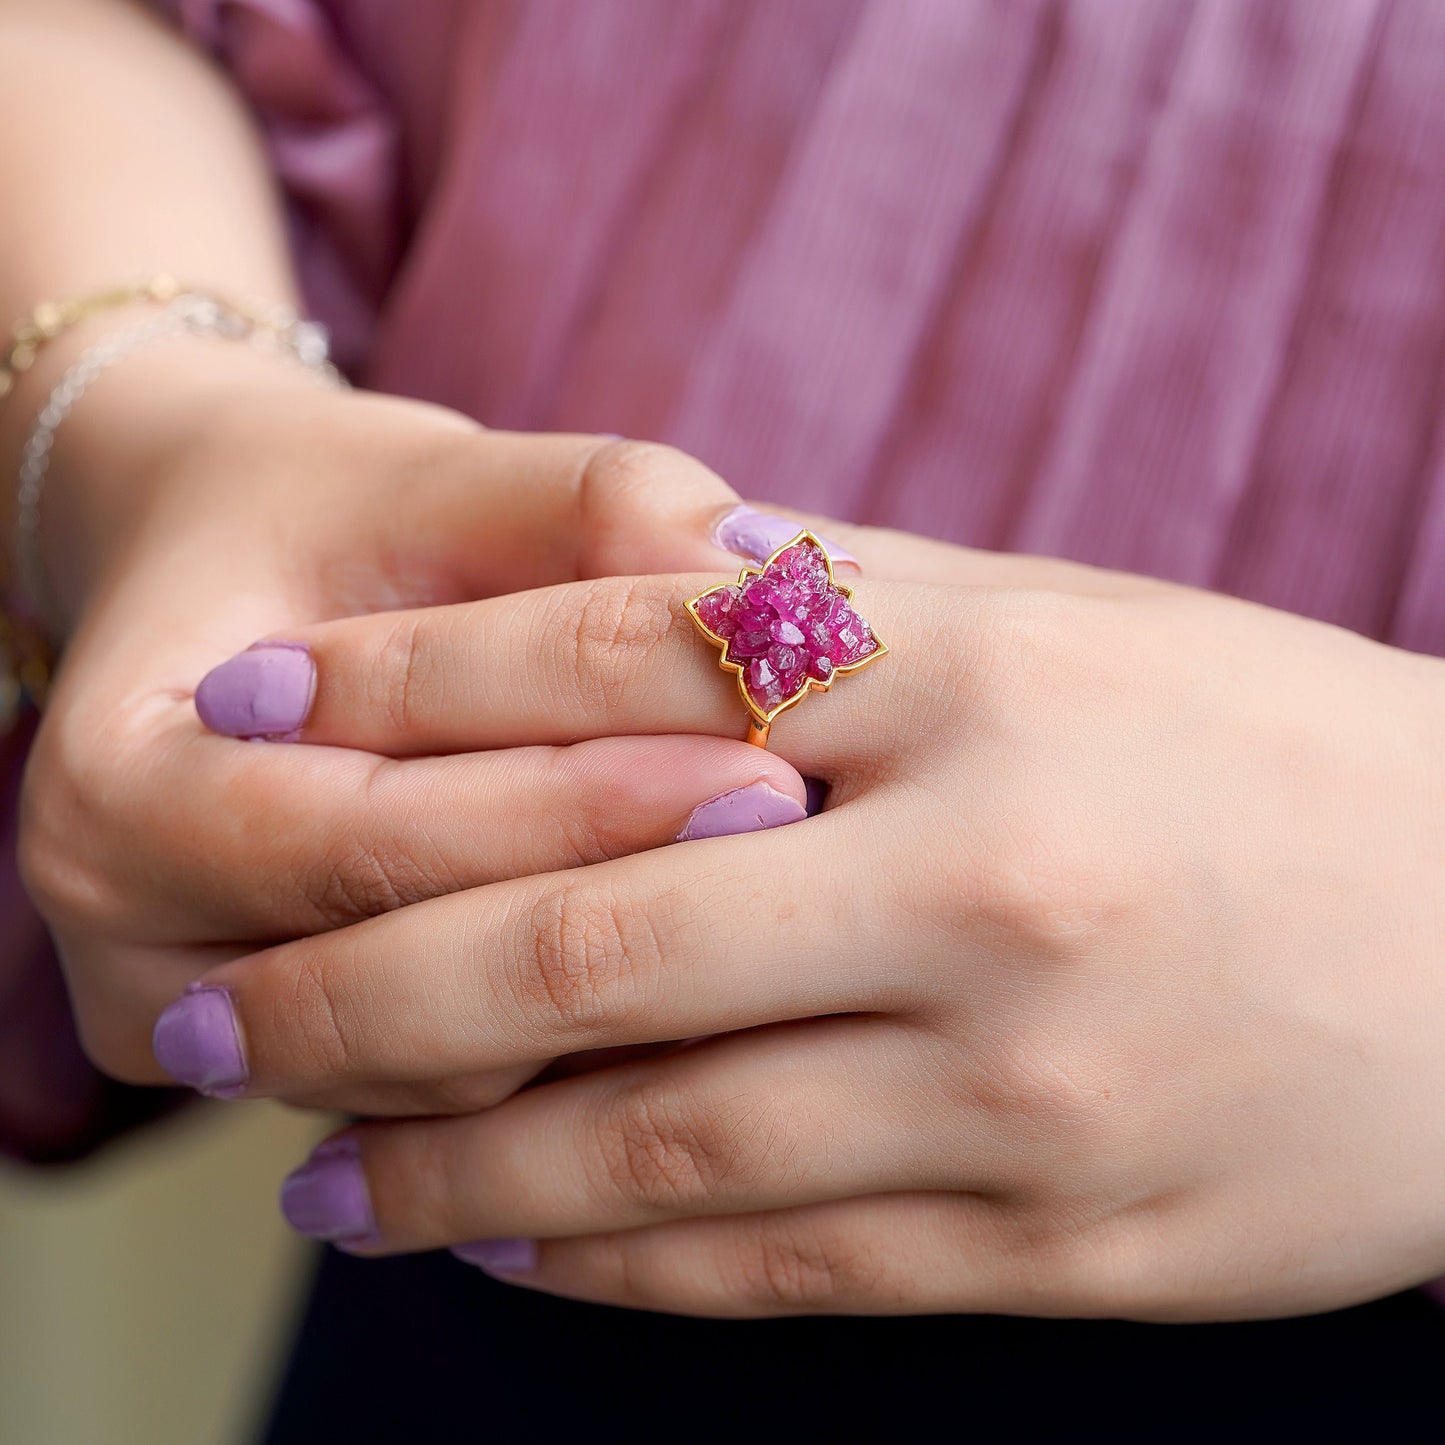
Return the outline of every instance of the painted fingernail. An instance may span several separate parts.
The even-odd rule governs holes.
[[[158,1064],[179,1082],[215,1097],[234,1097],[243,1092],[248,1076],[234,1004],[229,991],[224,988],[193,986],[160,1014],[153,1032],[152,1049]]]
[[[360,1145],[347,1135],[320,1144],[303,1165],[288,1176],[281,1187],[280,1208],[288,1224],[299,1233],[310,1237],[344,1244],[364,1244],[376,1242],[378,1233],[360,1157]]]
[[[449,1250],[455,1257],[488,1273],[505,1276],[527,1274],[534,1270],[538,1261],[538,1248],[535,1240],[524,1238],[499,1238],[478,1240],[454,1246]]]
[[[791,797],[760,781],[741,788],[720,794],[701,803],[691,813],[676,841],[683,841],[741,834],[794,823],[807,816],[805,808]]]
[[[210,730],[228,737],[284,739],[301,728],[313,704],[316,682],[316,666],[308,649],[301,644],[263,643],[236,655],[207,674],[196,689],[195,706],[202,721]]]
[[[740,504],[724,515],[714,529],[713,538],[715,545],[759,564],[799,533],[803,525],[795,519],[755,509],[745,504]],[[837,544],[820,537],[832,561],[857,564],[857,558]]]

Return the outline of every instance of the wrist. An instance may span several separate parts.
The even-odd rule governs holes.
[[[148,338],[94,379],[56,430],[41,502],[40,558],[51,595],[63,617],[77,616],[92,585],[172,487],[182,484],[201,500],[211,473],[203,466],[188,466],[185,459],[207,444],[208,435],[239,415],[248,419],[243,425],[230,424],[234,444],[243,448],[259,430],[253,419],[268,416],[294,396],[331,397],[314,372],[290,356],[217,335],[182,332]],[[101,337],[138,325],[142,316],[112,314],[107,325],[80,331],[52,356],[24,404],[26,434],[60,376]],[[17,504],[12,490],[6,516],[8,539],[13,550]]]

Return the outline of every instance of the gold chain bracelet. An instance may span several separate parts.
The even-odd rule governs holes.
[[[31,369],[45,345],[92,316],[107,310],[138,302],[169,303],[185,289],[176,278],[168,274],[159,274],[144,281],[117,286],[60,301],[43,301],[12,329],[9,342],[0,361],[0,401],[10,394],[21,375]]]
[[[155,320],[141,323],[117,337],[104,338],[71,367],[51,393],[27,439],[19,475],[17,550],[21,563],[17,583],[24,589],[27,570],[38,573],[38,499],[55,430],[95,376],[150,337],[185,332],[266,343],[291,356],[335,385],[347,384],[329,361],[325,329],[300,319],[288,306],[236,303],[204,288],[188,286],[167,273],[144,281],[115,287],[63,301],[41,303],[15,327],[0,360],[0,401],[13,391],[19,377],[32,368],[43,346],[97,313],[144,301],[165,308]],[[28,600],[21,613],[0,604],[0,738],[10,734],[27,707],[43,708],[49,691],[54,654],[44,627],[27,614],[45,615],[45,591],[31,577]]]

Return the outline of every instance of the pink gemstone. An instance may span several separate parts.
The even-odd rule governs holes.
[[[730,659],[759,657],[766,653],[772,644],[772,639],[767,631],[740,630],[734,634],[729,644],[728,655]]]
[[[835,666],[849,666],[876,650],[876,643],[867,624],[855,615],[849,623],[839,630],[836,645],[829,654]]]
[[[715,589],[698,602],[699,617],[715,634],[726,639],[725,658],[742,666],[744,688],[760,712],[772,712],[804,690],[810,681],[829,682],[839,668],[855,665],[879,649],[871,629],[828,578],[826,554],[814,544],[804,542],[787,548],[773,564],[743,585]]]
[[[737,629],[737,614],[741,590],[736,584],[714,589],[701,597],[697,604],[697,613],[704,624],[716,635],[723,638],[731,637]]]
[[[810,542],[803,542],[787,550],[779,559],[784,575],[813,592],[821,591],[827,584],[827,562],[821,549]]]
[[[768,610],[770,606],[770,599],[773,589],[772,582],[765,573],[751,579],[742,590],[741,594],[744,605],[753,609]]]
[[[766,658],[757,658],[750,663],[745,676],[749,694],[762,710],[766,712],[778,706],[785,696],[777,672]]]
[[[786,679],[791,675],[801,674],[806,665],[807,659],[800,649],[782,644],[775,644],[768,650],[767,659],[782,678]],[[795,690],[796,683],[788,691]]]
[[[800,620],[807,612],[809,601],[803,592],[785,577],[769,572],[749,583],[744,595],[744,600],[749,607],[768,611],[780,618],[792,621]]]

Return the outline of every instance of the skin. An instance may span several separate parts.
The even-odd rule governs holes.
[[[507,437],[414,402],[330,393],[277,362],[191,339],[155,347],[107,376],[64,428],[47,499],[48,562],[74,628],[27,779],[21,862],[60,944],[87,1047],[119,1078],[160,1080],[147,1040],[157,1012],[196,976],[232,990],[256,1093],[394,1117],[353,1129],[385,1253],[498,1236],[541,1241],[527,1284],[575,1297],[708,1315],[969,1310],[1201,1319],[1307,1312],[1378,1295],[1445,1270],[1445,1111],[1441,1110],[1442,665],[1277,613],[1144,581],[819,523],[865,562],[856,600],[893,654],[780,720],[771,755],[743,747],[736,691],[682,619],[680,601],[731,568],[707,538],[733,494],[697,464],[664,449],[583,437]],[[126,3],[0,4],[0,116],[20,142],[0,154],[0,196],[9,196],[0,296],[19,315],[34,302],[165,267],[242,295],[291,298],[275,201],[253,135],[225,86],[170,36]],[[301,745],[256,746],[205,734],[191,692],[209,666],[265,634],[312,646],[321,680]],[[799,798],[802,772],[832,784],[827,813],[776,832],[663,847],[696,801],[759,777]],[[102,325],[57,341],[0,415],[7,465],[43,392]],[[515,1091],[555,1057],[701,1037],[707,1042]]]
[[[1341,1307],[1428,1278],[1445,1267],[1445,1062],[1438,1044],[1445,795],[1437,753],[1443,665],[1261,607],[1133,579],[1018,558],[1012,586],[979,585],[975,558],[956,554],[956,583],[858,583],[856,601],[894,655],[779,721],[775,743],[804,772],[831,782],[830,811],[796,825],[465,890],[214,969],[204,981],[232,990],[257,1094],[329,1097],[358,1111],[445,1109],[454,1077],[534,1067],[555,1055],[712,1034],[686,1050],[547,1084],[467,1117],[372,1123],[354,1129],[385,1253],[490,1237],[539,1238],[540,1260],[524,1283],[577,1298],[700,1314],[964,1311],[1212,1320]],[[305,629],[322,678],[303,741],[397,755],[643,732],[722,732],[737,724],[736,696],[682,616],[681,602],[715,576],[610,579],[476,604]],[[828,524],[868,564],[871,537]],[[900,562],[913,544],[885,536],[875,550]]]

